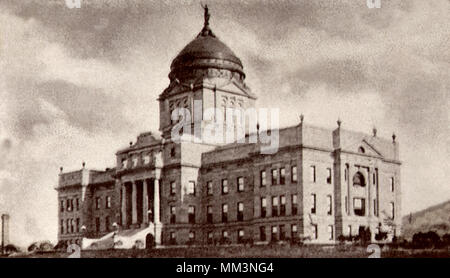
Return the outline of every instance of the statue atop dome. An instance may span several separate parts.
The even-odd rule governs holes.
[[[204,21],[204,26],[209,26],[209,21],[210,17],[209,10],[207,4],[203,5],[205,6],[202,5],[202,6],[204,9],[204,17],[205,23]]]
[[[198,37],[203,36],[208,36],[215,37],[215,36],[209,26],[209,22],[210,16],[209,9],[206,3],[205,5],[201,5],[204,10],[204,26],[200,33],[199,33]]]

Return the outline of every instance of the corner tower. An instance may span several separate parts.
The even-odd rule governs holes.
[[[173,111],[178,108],[184,108],[189,110],[191,117],[191,124],[203,128],[207,124],[220,118],[226,119],[226,108],[243,109],[254,107],[255,97],[245,83],[245,75],[241,61],[230,48],[218,39],[209,26],[210,13],[206,4],[204,10],[204,24],[203,28],[196,38],[183,48],[172,62],[169,76],[170,84],[159,96],[160,112],[160,128],[163,138],[167,139],[171,138],[171,131],[176,123],[171,117]],[[213,119],[204,116],[207,108],[216,108]]]

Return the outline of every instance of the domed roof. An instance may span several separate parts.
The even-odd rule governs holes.
[[[202,30],[195,39],[185,46],[173,61],[171,65],[171,72],[173,73],[186,68],[190,68],[194,67],[199,68],[209,68],[207,67],[222,69],[227,69],[232,71],[236,71],[244,75],[242,63],[232,50],[216,37],[209,27],[209,15],[207,7],[205,7],[205,24]]]

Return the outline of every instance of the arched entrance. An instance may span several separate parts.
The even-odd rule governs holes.
[[[154,238],[154,236],[153,235],[149,233],[148,235],[147,233],[146,240],[146,249],[151,249],[153,248],[155,243]]]

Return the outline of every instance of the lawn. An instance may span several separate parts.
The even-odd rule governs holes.
[[[225,247],[219,246],[185,247],[181,247],[165,248],[149,250],[91,250],[81,251],[81,258],[181,258],[205,258],[210,257],[233,258],[269,258],[273,257],[284,258],[366,258],[371,255],[364,247],[356,246],[303,246],[276,245],[272,246],[253,246],[249,247],[239,246],[229,246]],[[395,258],[406,257],[441,257],[450,258],[450,253],[448,249],[417,250],[405,249],[400,249],[390,250],[384,247],[381,251],[381,257],[391,257]],[[66,257],[70,254],[62,252],[45,252],[47,253],[17,254],[16,257],[43,258],[43,257],[60,258]]]

